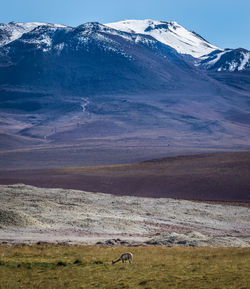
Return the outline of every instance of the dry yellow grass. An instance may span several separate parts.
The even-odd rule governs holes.
[[[20,246],[16,247],[0,246],[0,289],[33,288],[59,289],[66,288],[96,288],[119,289],[124,288],[139,289],[161,289],[174,288],[183,289],[187,288],[194,289],[209,288],[216,289],[250,289],[250,248],[177,248],[155,247],[117,247],[73,246],[68,247],[52,245],[45,245],[41,246]],[[117,258],[122,253],[130,250],[134,256],[133,265],[119,263],[112,265],[111,260]]]

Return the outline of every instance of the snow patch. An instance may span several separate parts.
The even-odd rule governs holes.
[[[244,69],[245,69],[245,67],[249,64],[250,56],[250,52],[246,53],[242,53],[243,59],[241,60],[241,64],[239,65],[238,70],[240,71]]]
[[[229,65],[229,71],[233,72],[234,71],[235,71],[238,65],[238,63],[234,61],[230,62],[232,63],[228,63]],[[225,68],[224,70],[226,70]]]
[[[82,110],[82,112],[86,112],[86,108],[89,103],[89,100],[85,98],[81,98],[82,101],[85,101],[81,104]]]
[[[220,53],[216,54],[214,58],[206,63],[206,65],[210,67],[211,66],[218,62],[222,56],[223,55],[229,51],[221,51],[223,52],[218,52]],[[208,58],[208,56],[206,56],[202,59],[204,59]]]

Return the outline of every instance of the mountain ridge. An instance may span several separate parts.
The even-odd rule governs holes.
[[[104,24],[101,24],[97,22],[89,22],[112,28],[121,32],[126,32],[137,35],[141,34],[150,36],[158,41],[175,49],[179,53],[199,59],[200,60],[195,63],[205,69],[221,71],[239,71],[249,69],[250,65],[250,52],[245,49],[245,55],[236,52],[241,48],[231,49],[225,49],[219,48],[210,43],[200,35],[194,31],[189,31],[175,21],[158,21],[150,19],[143,20],[126,20]],[[4,24],[0,24],[0,47],[5,45],[22,37],[23,34],[28,33],[40,26],[47,26],[55,28],[73,29],[87,24],[82,24],[75,27],[68,26],[60,24],[54,24],[39,22],[21,23],[23,22],[11,22]],[[214,55],[215,51],[217,54],[217,60]],[[231,50],[231,55],[228,54]],[[224,54],[224,57],[219,57]]]

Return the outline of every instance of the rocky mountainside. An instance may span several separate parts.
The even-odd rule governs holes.
[[[250,52],[245,49],[240,48],[238,49],[227,49],[223,51],[216,50],[207,55],[203,56],[201,59],[200,65],[204,66],[205,69],[219,71],[217,72],[226,71],[232,72],[235,71],[239,71],[250,70]]]
[[[19,147],[18,142],[34,144],[82,143],[89,139],[99,139],[114,138],[126,141],[130,139],[146,144],[153,139],[167,144],[175,145],[181,141],[186,145],[197,146],[204,145],[240,148],[245,148],[249,142],[249,88],[250,84],[249,63],[249,52],[243,49],[233,50],[223,50],[209,43],[196,33],[187,30],[176,22],[165,22],[149,20],[141,21],[125,21],[103,25],[98,23],[88,23],[75,27],[42,23],[9,23],[0,25],[0,86],[1,108],[0,113],[1,147],[5,149]]]

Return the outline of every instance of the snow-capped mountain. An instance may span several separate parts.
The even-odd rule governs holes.
[[[170,46],[175,49],[179,53],[184,54],[188,54],[196,58],[197,58],[210,53],[215,50],[222,50],[208,42],[199,35],[186,29],[174,21],[168,22],[147,19],[145,20],[126,20],[118,22],[110,23],[105,24],[106,26],[122,31],[133,33],[149,35],[166,45]]]
[[[140,34],[149,35],[166,45],[167,45],[175,49],[178,53],[190,55],[195,58],[201,59],[202,60],[195,63],[200,64],[204,68],[212,70],[233,72],[234,71],[241,71],[247,69],[250,65],[250,52],[244,49],[230,49],[224,50],[213,45],[196,33],[188,30],[176,22],[172,21],[168,22],[147,19],[145,20],[127,20],[104,24],[107,26],[118,30],[136,34]]]
[[[73,27],[41,23],[11,23],[2,25],[0,53],[0,130],[7,134],[7,140],[20,140],[23,136],[48,142],[80,142],[87,138],[106,138],[114,136],[135,141],[142,138],[142,144],[149,137],[178,144],[179,142],[212,145],[234,143],[246,144],[250,141],[249,121],[249,94],[250,88],[249,55],[247,50],[222,50],[210,44],[193,32],[189,32],[174,22],[138,21],[127,29],[92,22]]]
[[[238,49],[229,49],[222,51],[215,51],[201,58],[202,59],[200,63],[200,65],[201,65],[207,69],[212,70],[219,71],[217,72],[223,71],[227,71],[232,72],[237,71],[241,71],[245,70],[250,69],[250,51],[240,48]]]
[[[35,28],[39,26],[43,26],[60,27],[66,27],[66,26],[58,24],[52,24],[37,22],[26,23],[16,22],[11,22],[9,23],[0,23],[0,46],[2,46],[7,44],[19,38],[25,33],[29,32]]]

